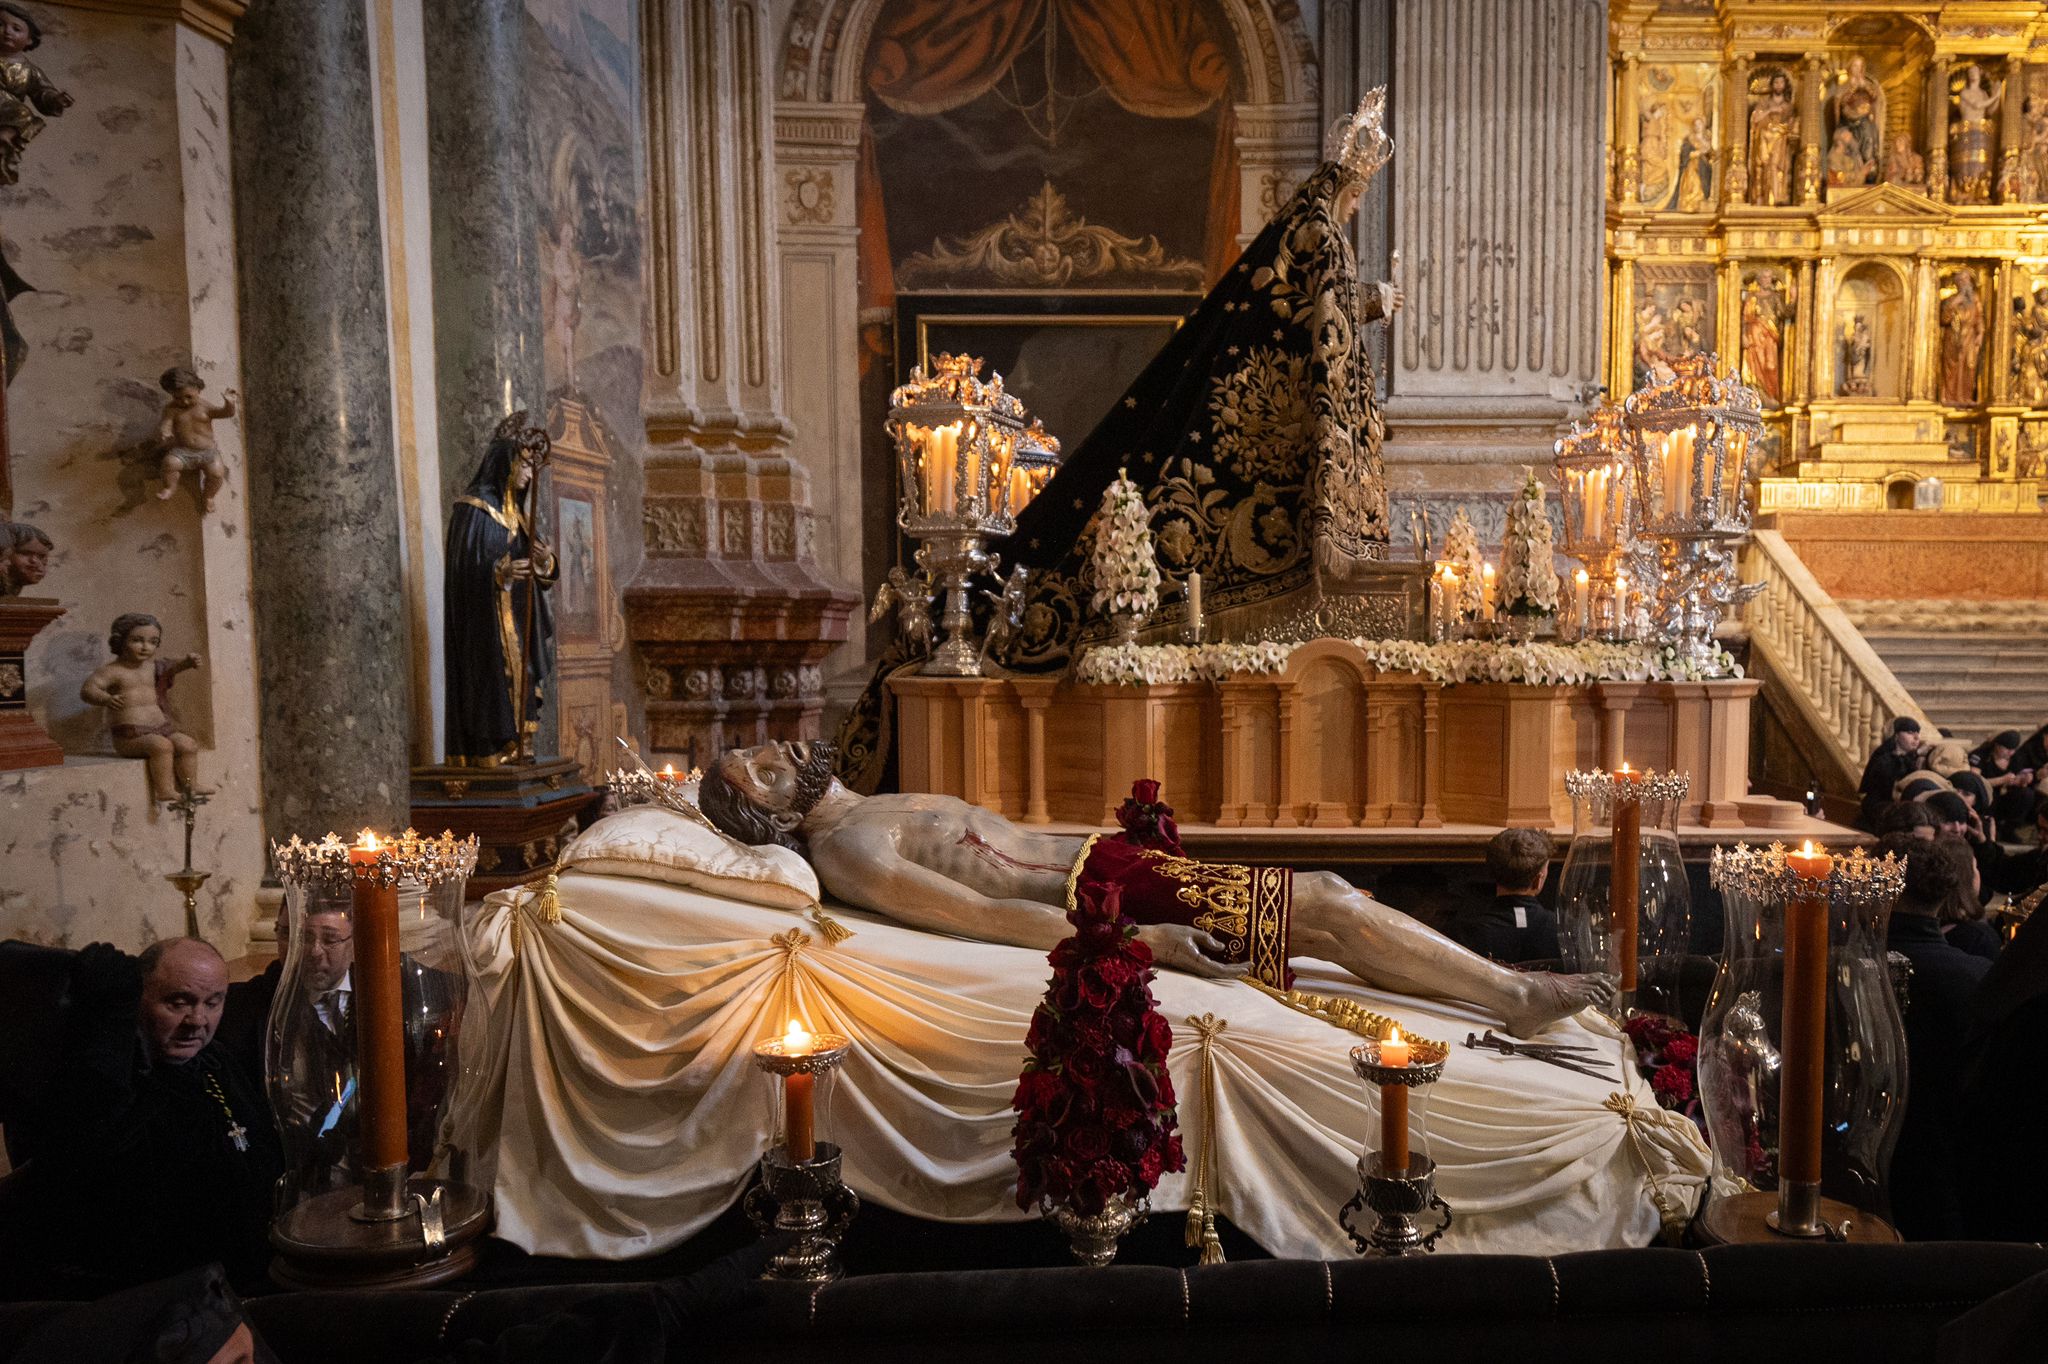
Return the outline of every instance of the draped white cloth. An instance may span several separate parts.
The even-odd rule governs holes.
[[[855,1040],[832,1100],[826,1134],[845,1149],[845,1177],[863,1198],[929,1219],[963,1221],[1017,1220],[1010,1101],[1025,1052],[1023,1038],[1050,971],[1042,953],[933,935],[846,908],[831,911],[855,936],[832,946],[806,917],[635,877],[568,872],[559,879],[559,922],[539,914],[533,892],[498,892],[473,910],[467,933],[484,1012],[464,1033],[480,1139],[495,1145],[498,1234],[534,1253],[615,1260],[657,1253],[707,1225],[743,1191],[769,1130],[769,1082],[751,1066],[751,1048],[796,1020]],[[1428,1092],[1427,1122],[1440,1191],[1456,1211],[1444,1249],[1540,1253],[1648,1243],[1659,1227],[1650,1179],[1686,1211],[1697,1205],[1710,1164],[1691,1123],[1658,1108],[1607,1024],[1588,1014],[1552,1027],[1543,1040],[1597,1044],[1643,1116],[1634,1129],[1604,1102],[1622,1087],[1530,1060],[1454,1047],[1442,1081]],[[1241,984],[1162,972],[1152,988],[1176,1036],[1170,1062],[1191,1169],[1162,1181],[1153,1208],[1185,1209],[1201,1144],[1217,1142],[1212,1206],[1276,1255],[1327,1258],[1353,1254],[1334,1216],[1356,1187],[1355,1159],[1378,1114],[1347,1061],[1355,1036]],[[1297,961],[1303,989],[1353,997],[1420,1036],[1456,1042],[1493,1021],[1461,1006],[1369,991],[1334,969]],[[1215,1114],[1206,1112],[1194,1015],[1226,1020],[1214,1044]]]

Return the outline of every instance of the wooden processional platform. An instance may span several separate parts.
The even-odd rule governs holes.
[[[1110,823],[1136,778],[1158,778],[1192,852],[1250,862],[1453,860],[1471,856],[1501,827],[1535,827],[1569,835],[1573,819],[1564,774],[1576,769],[1674,769],[1691,776],[1691,793],[1679,816],[1679,838],[1691,857],[1718,843],[1807,839],[1836,846],[1861,840],[1853,831],[1807,817],[1797,804],[1749,793],[1750,709],[1761,684],[1751,679],[1561,685],[1454,683],[1377,669],[1349,642],[1327,639],[1296,649],[1282,673],[1173,684],[1079,685],[1051,677],[949,678],[905,674],[892,680],[899,789],[952,794],[1026,824],[1093,830]]]

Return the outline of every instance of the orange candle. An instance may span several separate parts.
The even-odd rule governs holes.
[[[1387,1174],[1398,1177],[1404,1175],[1410,1160],[1408,1123],[1409,1087],[1403,1083],[1395,1082],[1381,1085],[1381,1128],[1382,1167]],[[1379,1043],[1378,1062],[1383,1067],[1405,1069],[1410,1061],[1410,1043],[1402,1038],[1397,1027],[1391,1027],[1388,1038]]]
[[[352,920],[356,951],[351,969],[356,1008],[357,1055],[363,1159],[367,1171],[404,1165],[408,1162],[398,903],[397,885],[382,885],[374,876],[378,855],[384,848],[372,831],[364,830],[358,843],[348,850],[352,872]]]
[[[807,1073],[795,1073],[784,1077],[784,1109],[785,1151],[790,1162],[799,1164],[811,1161],[816,1153],[814,1093],[816,1077]],[[808,1054],[812,1047],[813,1038],[799,1023],[792,1021],[783,1039],[783,1054],[797,1056]]]
[[[1625,761],[1614,776],[1615,790],[1613,811],[1612,866],[1610,909],[1620,977],[1620,990],[1631,991],[1637,987],[1637,959],[1639,935],[1640,863],[1640,807],[1638,779]]]
[[[1779,1134],[1781,1179],[1788,1183],[1818,1184],[1821,1176],[1821,1145],[1829,907],[1827,880],[1832,870],[1832,858],[1806,841],[1799,852],[1786,854],[1787,864],[1795,874],[1795,889],[1786,909]]]

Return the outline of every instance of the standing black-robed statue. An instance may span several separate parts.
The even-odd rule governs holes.
[[[534,531],[535,484],[552,446],[545,430],[528,425],[528,413],[519,410],[501,421],[475,476],[450,512],[446,551],[445,594],[446,753],[449,765],[493,766],[502,760],[529,759],[545,682],[552,661],[553,629],[546,592],[556,581],[558,566],[554,552]]]

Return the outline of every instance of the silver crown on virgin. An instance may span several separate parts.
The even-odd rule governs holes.
[[[1367,92],[1353,113],[1341,116],[1333,122],[1326,139],[1324,159],[1339,163],[1350,173],[1368,182],[1387,164],[1393,153],[1393,143],[1385,128],[1387,87],[1380,85]]]

